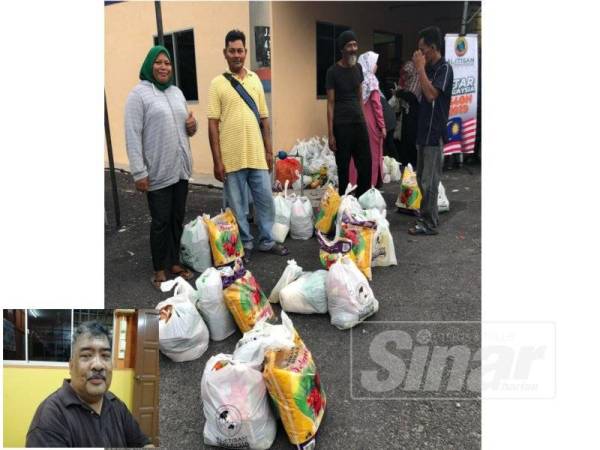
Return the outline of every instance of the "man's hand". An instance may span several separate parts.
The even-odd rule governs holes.
[[[150,178],[146,177],[139,180],[135,181],[135,186],[138,191],[143,192],[147,192],[149,187],[149,179]]]
[[[337,147],[335,137],[332,135],[331,134],[328,138],[328,143],[329,147],[332,152],[336,152],[337,151]]]
[[[412,60],[417,70],[417,71],[422,70],[424,69],[426,61],[425,62],[425,57],[421,51],[422,50],[417,50],[413,53]]]
[[[197,127],[197,122],[195,118],[193,117],[193,113],[190,111],[185,123],[186,129],[188,136],[192,136],[196,133]]]
[[[273,169],[273,158],[274,160],[272,153],[266,152],[265,155],[268,167],[269,173],[271,173]]]
[[[222,163],[219,163],[214,165],[214,176],[218,181],[223,182],[225,181],[226,176],[224,166]]]

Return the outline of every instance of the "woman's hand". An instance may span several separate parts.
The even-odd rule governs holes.
[[[193,117],[193,113],[190,111],[185,123],[186,129],[188,136],[192,136],[196,133],[197,129],[197,122],[195,118]]]

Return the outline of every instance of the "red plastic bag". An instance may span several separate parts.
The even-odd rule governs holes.
[[[276,170],[276,179],[280,182],[282,186],[284,185],[286,180],[289,180],[290,185],[296,181],[299,177],[298,174],[302,173],[300,161],[297,159],[292,157],[288,157],[284,159],[277,158],[275,170]]]

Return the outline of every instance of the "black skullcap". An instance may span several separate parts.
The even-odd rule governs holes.
[[[339,35],[337,40],[338,46],[340,50],[349,42],[353,41],[357,41],[357,38],[355,34],[352,30],[346,30]]]

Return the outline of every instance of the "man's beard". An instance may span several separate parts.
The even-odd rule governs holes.
[[[348,61],[349,65],[351,66],[355,66],[357,62],[357,56],[354,54],[353,54],[349,56]]]

